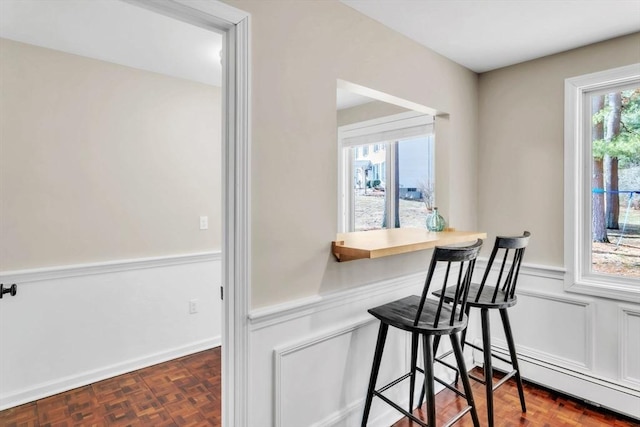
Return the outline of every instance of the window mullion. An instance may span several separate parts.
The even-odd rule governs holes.
[[[355,224],[355,199],[353,178],[355,170],[354,169],[354,164],[355,156],[354,152],[356,148],[346,149],[348,160],[347,158],[347,163],[345,181],[345,203],[348,208],[344,214],[347,221],[347,227],[345,231],[353,231]]]
[[[397,161],[397,149],[398,141],[394,141],[387,144],[388,148],[386,151],[386,163],[387,163],[385,180],[386,178],[385,191],[385,205],[387,221],[387,228],[394,228],[396,222],[394,201],[396,200],[396,182]]]

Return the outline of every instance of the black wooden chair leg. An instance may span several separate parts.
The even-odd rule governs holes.
[[[462,332],[460,342],[461,345],[461,349],[464,353],[464,348],[466,341],[466,337],[468,329],[468,325]],[[471,307],[467,305],[465,309],[465,313],[468,319],[470,316],[470,309]],[[459,376],[459,372],[456,372],[455,375],[454,384],[457,385],[458,383]]]
[[[483,343],[484,371],[487,405],[488,427],[494,427],[493,395],[493,375],[491,349],[490,328],[489,312],[487,308],[482,308],[481,311],[482,331]]]
[[[440,341],[441,337],[440,335],[437,335],[433,337],[433,355],[435,359],[435,355],[436,356]],[[425,394],[425,390],[424,385],[421,389],[418,403],[417,407],[421,407],[424,401]]]
[[[409,407],[408,411],[411,412],[413,411],[415,383],[416,379],[417,357],[419,341],[419,333],[412,333],[411,364],[410,388],[409,401]]]
[[[461,338],[460,340],[461,348],[464,352],[464,349],[466,341],[466,337],[468,329],[468,327],[466,327],[461,333]],[[471,307],[467,305],[465,309],[465,314],[469,319],[470,317],[470,311]]]
[[[441,336],[439,335],[435,335],[433,338],[433,352],[434,358],[436,357],[439,346],[440,340],[441,340]]]
[[[424,389],[426,397],[427,422],[429,426],[435,426],[436,420],[435,395],[434,378],[434,359],[432,343],[432,336],[424,334],[423,337],[423,349],[425,380]]]
[[[523,386],[518,363],[517,356],[509,319],[507,309],[500,309],[499,311],[501,316],[504,330],[510,354],[512,367],[516,371],[515,376],[517,386],[522,410],[523,413],[526,412],[526,407]]]
[[[459,375],[462,380],[464,390],[468,405],[471,407],[471,414],[474,426],[475,427],[479,427],[480,425],[478,416],[467,371],[464,356],[460,342],[456,334],[452,334],[450,337],[453,351],[455,355],[459,369]]]
[[[363,415],[361,426],[366,427],[370,411],[376,383],[379,371],[389,325],[381,322],[378,335],[372,368],[370,379]]]

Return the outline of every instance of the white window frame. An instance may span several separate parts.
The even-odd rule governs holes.
[[[624,88],[625,86],[640,85],[640,63],[572,78],[565,79],[564,191],[564,253],[566,269],[564,287],[566,291],[579,293],[640,303],[640,280],[591,272],[592,212],[591,206],[592,200],[591,176],[592,172],[592,152],[590,146],[586,141],[590,141],[592,124],[591,113],[591,95]]]
[[[373,144],[386,143],[424,134],[434,134],[434,116],[416,111],[407,112],[342,126],[338,128],[338,163],[339,167],[338,186],[338,230],[342,233],[354,230],[354,201],[352,188],[353,164],[354,158],[352,150],[344,149],[365,144]],[[390,177],[394,176],[394,150],[386,149],[386,162],[385,181],[387,183],[386,198],[394,198]],[[393,210],[391,204],[386,204],[387,216],[393,225]],[[435,161],[431,173],[435,178]],[[403,135],[403,130],[408,131]]]

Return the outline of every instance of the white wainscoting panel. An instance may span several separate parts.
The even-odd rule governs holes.
[[[619,314],[620,322],[620,330],[621,332],[619,342],[620,364],[620,379],[640,389],[640,308],[631,306],[621,305]]]
[[[417,274],[362,287],[297,301],[282,305],[254,311],[251,317],[251,415],[249,425],[258,427],[281,426],[350,426],[359,424],[367,388],[379,322],[367,313],[368,309],[404,296],[421,292],[424,274]],[[380,381],[403,374],[407,368],[407,341],[405,333],[390,330]],[[402,415],[376,399],[372,408],[371,426],[389,426]]]
[[[376,319],[367,319],[349,327],[327,333],[318,337],[275,350],[275,378],[276,388],[275,405],[276,425],[280,427],[353,425],[353,416],[360,419],[366,385],[368,382],[379,323]],[[394,379],[399,367],[406,369],[406,335],[390,329],[388,336],[378,384],[386,384]],[[397,388],[389,392],[396,400],[402,396]],[[316,398],[323,395],[323,399]],[[372,418],[376,417],[375,411]]]
[[[221,276],[220,253],[208,253],[139,260],[127,260],[104,263],[0,273],[1,283],[18,284],[17,296],[3,298],[0,304],[0,410],[4,409],[137,369],[220,345],[222,316],[219,295]],[[198,313],[189,314],[189,302],[197,299]]]
[[[508,310],[513,334],[517,339],[518,352],[539,358],[563,366],[570,366],[576,369],[591,369],[593,349],[593,306],[589,300],[573,297],[562,296],[534,291],[522,290],[518,292],[518,304]],[[492,339],[495,344],[506,348],[506,343],[499,314],[492,311],[491,321],[492,325]]]

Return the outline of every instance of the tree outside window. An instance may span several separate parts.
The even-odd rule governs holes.
[[[623,90],[600,91],[590,96],[592,129],[591,129],[592,177],[591,185],[592,193],[591,214],[592,228],[591,268],[593,273],[640,278],[640,86]]]

